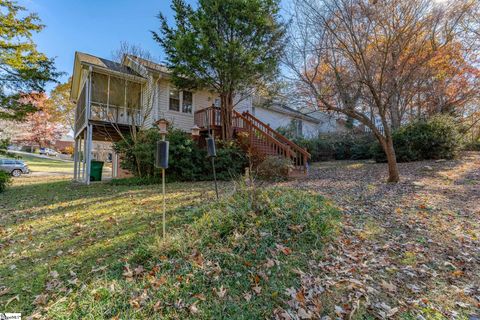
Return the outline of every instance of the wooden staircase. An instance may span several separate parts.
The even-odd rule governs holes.
[[[279,156],[289,159],[294,167],[293,175],[307,173],[307,164],[310,154],[304,149],[300,147],[290,140],[248,112],[240,113],[234,110],[232,116],[232,128],[235,137],[254,150],[256,154],[263,157],[268,156]],[[221,132],[221,109],[214,106],[195,112],[194,118],[195,124],[203,130],[211,130],[215,132]]]

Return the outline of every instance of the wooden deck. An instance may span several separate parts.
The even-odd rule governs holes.
[[[240,113],[233,110],[232,119],[232,127],[234,136],[245,149],[251,149],[261,157],[272,156],[280,156],[291,160],[296,172],[306,173],[307,162],[311,155],[307,151],[276,131],[266,124],[248,112]],[[196,125],[200,128],[203,135],[210,133],[216,136],[220,135],[221,131],[221,112],[220,108],[212,106],[195,112],[194,119]]]

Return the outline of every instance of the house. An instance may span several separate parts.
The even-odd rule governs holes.
[[[88,184],[90,180],[90,162],[92,158],[93,141],[118,141],[125,135],[137,129],[153,127],[156,121],[162,118],[168,120],[171,125],[189,133],[194,125],[200,128],[200,132],[204,136],[211,132],[221,132],[221,114],[218,96],[212,91],[206,89],[193,91],[179,90],[172,85],[170,72],[165,66],[130,55],[125,55],[122,62],[118,63],[85,53],[76,52],[72,77],[71,100],[76,103],[74,139],[74,179]],[[247,143],[261,154],[288,157],[298,171],[306,172],[307,160],[310,154],[280,134],[272,127],[254,115],[251,96],[245,99],[236,98],[235,110],[232,115],[232,125],[234,137],[243,134],[248,137]],[[119,167],[120,155],[112,153],[112,177],[120,177],[122,172]],[[298,119],[308,119],[299,114],[295,114]],[[292,117],[295,112],[290,110]],[[308,118],[310,122],[315,120]]]
[[[53,147],[54,145],[55,150],[61,153],[70,154],[73,150],[74,145],[74,141],[73,137],[67,134],[68,135],[64,135],[54,142]]]

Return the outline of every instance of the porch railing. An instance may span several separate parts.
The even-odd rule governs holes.
[[[132,125],[141,125],[141,114],[140,109],[122,107],[120,106],[109,105],[92,101],[91,106],[91,114],[89,118],[91,120],[101,121],[119,124]]]

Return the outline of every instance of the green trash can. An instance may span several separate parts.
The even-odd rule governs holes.
[[[101,161],[91,160],[90,177],[90,181],[101,181],[104,162]]]

